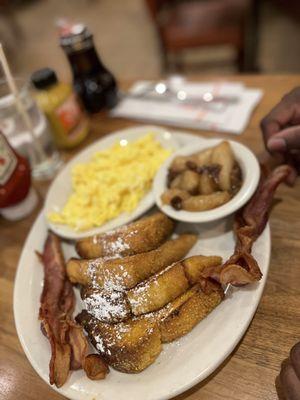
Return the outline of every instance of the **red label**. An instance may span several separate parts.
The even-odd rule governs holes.
[[[8,145],[5,139],[1,134],[0,137],[0,185],[5,185],[8,180],[9,180],[15,169],[17,165],[17,159],[15,155],[11,149]]]
[[[56,109],[56,113],[64,129],[67,133],[68,135],[72,133],[73,129],[77,126],[80,121],[82,117],[82,113],[80,108],[77,102],[75,95],[73,94],[62,104]]]

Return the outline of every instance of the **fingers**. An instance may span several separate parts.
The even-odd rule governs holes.
[[[293,368],[299,380],[300,380],[300,342],[299,342],[291,349],[290,354],[290,360]]]
[[[296,126],[284,129],[273,135],[267,140],[267,147],[269,151],[274,152],[278,152],[282,153],[293,150],[300,150],[300,126]]]
[[[266,148],[268,148],[267,144],[271,137],[272,137],[287,127],[293,125],[300,125],[300,88],[296,88],[290,92],[286,95],[283,98],[271,111],[261,122],[261,128]],[[278,142],[276,146],[280,147],[283,144]]]
[[[268,149],[268,148],[267,144],[271,137],[279,132],[280,132],[280,124],[275,120],[271,119],[270,114],[269,113],[261,122],[261,128],[263,136],[263,138],[266,149]]]
[[[286,400],[300,400],[300,382],[292,366],[289,362],[283,364],[281,369],[280,376],[280,381],[283,392]]]
[[[281,102],[276,105],[270,112],[261,122],[261,127],[266,144],[270,138],[291,123],[292,120],[294,120],[295,108],[293,104],[288,101],[284,98]]]

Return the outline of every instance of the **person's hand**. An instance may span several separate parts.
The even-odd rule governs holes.
[[[261,127],[266,148],[270,153],[281,153],[285,155],[293,154],[299,162],[298,156],[300,155],[300,87],[294,89],[282,98],[282,99],[261,122]]]
[[[281,389],[285,397],[285,400],[300,400],[300,341],[291,349],[289,359],[284,362],[281,367],[279,378]]]

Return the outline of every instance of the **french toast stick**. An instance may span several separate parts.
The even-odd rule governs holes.
[[[204,269],[222,264],[222,258],[219,256],[208,256],[196,255],[198,256],[193,256],[183,260],[186,275],[188,279],[191,284],[198,282],[201,277],[201,273]]]
[[[160,213],[156,213],[150,216],[140,219],[128,225],[107,233],[97,235],[79,240],[76,244],[77,253],[83,258],[88,259],[100,257],[127,256],[142,253],[153,250],[162,244],[170,235],[174,228],[174,222],[164,214]]]
[[[136,373],[141,371],[154,362],[161,351],[161,344],[172,341],[179,338],[189,332],[197,323],[208,315],[221,301],[224,295],[221,286],[212,282],[213,287],[208,293],[204,293],[198,284],[195,285],[173,301],[167,304],[164,308],[152,313],[132,318],[124,322],[113,324],[104,323],[91,316],[86,310],[82,311],[76,318],[77,322],[81,323],[88,334],[91,341],[94,346],[108,363],[117,370],[128,373]]]
[[[100,287],[114,286],[120,289],[131,289],[139,283],[171,264],[182,259],[194,245],[197,239],[196,235],[190,234],[183,234],[177,238],[166,242],[156,249],[151,251],[122,258],[106,260],[101,259],[89,260],[76,259],[72,258],[67,263],[67,274],[71,283],[79,283],[82,285],[90,285],[92,282]]]
[[[131,307],[132,313],[136,316],[154,311],[159,309],[185,292],[190,287],[200,279],[200,273],[206,266],[217,265],[223,260],[219,257],[205,256],[193,256],[170,266],[164,270],[151,277],[146,281],[141,283],[127,292],[127,298]]]
[[[162,308],[156,311],[150,313],[144,314],[140,316],[134,318],[144,318],[149,319],[153,322],[159,323],[159,324],[168,317],[174,313],[176,313],[178,309],[198,291],[200,287],[199,284],[195,284],[189,289],[181,295],[171,302],[167,304]]]
[[[161,342],[161,336],[158,324],[145,319],[131,320],[113,325],[101,322],[91,316],[88,312],[84,310],[75,318],[85,329],[93,345],[110,365],[117,370],[128,373],[135,373],[140,372],[153,363],[161,351],[162,347]]]
[[[224,294],[220,286],[216,284],[216,288],[209,293],[204,293],[198,286],[192,296],[185,301],[180,307],[174,309],[169,316],[161,320],[159,326],[161,334],[161,339],[163,343],[170,342],[181,337],[189,332],[217,306],[222,301]]]
[[[86,308],[92,316],[103,322],[114,323],[127,320],[131,317],[149,313],[163,308],[167,304],[171,302],[183,294],[197,282],[203,291],[209,292],[209,281],[202,278],[200,274],[205,267],[213,265],[218,265],[221,259],[220,257],[216,257],[194,256],[173,264],[162,271],[154,275],[149,279],[127,291],[116,291],[113,286],[103,289],[92,285],[84,287],[81,293]]]
[[[94,317],[102,322],[115,323],[127,320],[132,316],[131,309],[125,293],[123,292],[116,292],[112,293],[108,291],[104,291],[98,288],[91,286],[84,286],[81,290],[81,296],[87,311]],[[176,298],[174,301],[169,303],[164,307],[156,312],[152,313],[154,318],[153,321],[157,321],[168,316],[184,302],[195,292],[197,285],[195,285],[182,295]],[[146,314],[148,318],[151,315]]]
[[[127,296],[132,312],[136,316],[160,309],[169,302],[184,293],[189,287],[189,282],[185,275],[184,268],[181,262],[179,262],[169,267],[160,273],[153,276],[148,281],[144,282],[127,292]]]
[[[85,308],[92,316],[96,318],[100,321],[110,323],[115,323],[127,320],[132,316],[131,308],[127,299],[126,293],[122,292],[107,290],[102,289],[91,285],[92,286],[85,286],[81,288],[81,296],[84,303]]]

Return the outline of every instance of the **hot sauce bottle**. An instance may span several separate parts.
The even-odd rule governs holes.
[[[31,186],[31,175],[28,161],[17,153],[10,145],[4,135],[0,131],[0,214],[5,218],[9,220],[17,220],[29,215],[37,203],[37,194]]]

